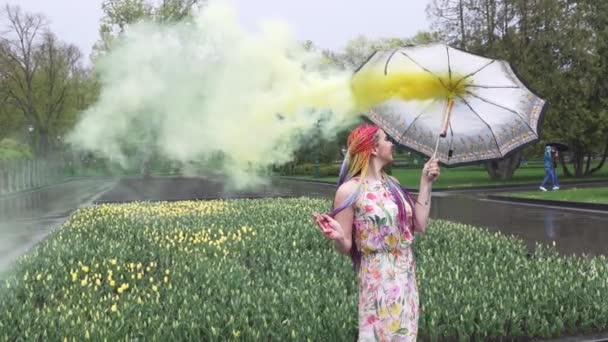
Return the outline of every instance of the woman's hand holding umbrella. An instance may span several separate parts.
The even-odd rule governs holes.
[[[438,159],[434,158],[426,162],[423,168],[422,173],[422,181],[428,183],[426,184],[431,184],[435,182],[439,176],[440,174],[440,168],[438,164]]]

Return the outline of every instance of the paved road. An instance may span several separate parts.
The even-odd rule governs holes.
[[[37,190],[13,195],[0,197],[0,273],[6,270],[11,262],[34,246],[51,232],[58,227],[70,216],[73,211],[82,206],[90,204],[102,193],[115,186],[115,181],[107,179],[83,179],[74,180]]]
[[[27,251],[65,221],[68,216],[78,207],[96,202],[118,202],[224,198],[289,197],[306,196],[332,198],[335,192],[335,185],[282,179],[274,179],[268,184],[251,191],[236,191],[229,188],[220,180],[196,178],[163,177],[146,179],[136,178],[127,178],[119,180],[105,179],[86,179],[74,180],[39,190],[0,198],[0,272],[6,269],[10,262]],[[435,192],[431,218],[445,219],[488,228],[517,236],[525,240],[531,250],[537,242],[550,243],[555,241],[559,250],[564,253],[608,254],[608,221],[608,212],[563,209],[554,207],[507,203],[488,199],[484,194],[498,190],[478,189],[474,191],[459,191]],[[530,189],[534,186],[518,186],[517,189]],[[598,186],[598,184],[586,184],[586,186]],[[566,184],[564,188],[572,187]]]

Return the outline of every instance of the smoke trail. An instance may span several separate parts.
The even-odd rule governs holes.
[[[356,119],[350,84],[351,72],[333,69],[324,64],[320,53],[306,50],[290,36],[286,26],[278,22],[266,23],[260,34],[247,34],[238,26],[235,11],[225,3],[212,2],[189,21],[170,25],[143,23],[132,26],[110,52],[101,59],[98,66],[102,89],[98,102],[84,112],[69,140],[75,147],[100,153],[128,165],[128,155],[146,154],[151,148],[171,160],[186,162],[223,155],[223,170],[238,187],[258,180],[255,171],[272,165],[288,162],[306,137],[314,137],[318,132],[327,138]]]
[[[352,90],[357,102],[357,107],[363,110],[367,110],[377,104],[392,98],[396,98],[408,101],[422,101],[432,99],[446,99],[452,97],[462,96],[465,94],[467,85],[471,83],[471,79],[466,79],[464,75],[443,73],[435,75],[424,71],[411,71],[403,70],[400,72],[393,72],[385,75],[377,70],[368,70],[359,72],[353,77],[352,84]]]

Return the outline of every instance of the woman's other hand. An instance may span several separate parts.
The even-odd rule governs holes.
[[[331,240],[344,240],[344,232],[339,222],[329,216],[325,214],[313,213],[313,218],[318,228],[322,231],[325,236]]]

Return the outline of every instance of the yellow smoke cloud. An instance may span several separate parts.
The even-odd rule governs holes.
[[[363,69],[354,76],[351,83],[352,91],[357,103],[357,108],[363,111],[367,111],[372,107],[385,101],[392,98],[397,98],[405,100],[415,100],[446,99],[464,95],[466,87],[470,81],[463,76],[452,73],[451,78],[448,73],[435,75],[425,71],[412,71],[392,72],[387,75],[372,69],[370,70]]]
[[[190,20],[175,24],[141,23],[132,26],[96,66],[102,86],[98,102],[81,114],[81,119],[68,139],[75,147],[98,153],[129,166],[132,156],[140,157],[153,150],[167,158],[186,163],[222,156],[224,172],[237,187],[261,181],[255,171],[292,160],[294,152],[308,139],[333,138],[338,131],[353,123],[363,111],[390,98],[424,99],[462,93],[465,81],[458,83],[457,75],[435,77],[423,72],[392,73],[387,76],[365,72],[353,76],[351,71],[329,67],[321,53],[304,49],[301,44],[291,37],[286,24],[268,21],[257,34],[245,33],[238,25],[235,11],[229,4],[215,0]]]
[[[186,163],[222,155],[224,172],[236,186],[244,186],[261,181],[255,171],[290,161],[295,150],[305,142],[321,135],[330,138],[357,118],[350,86],[352,72],[328,67],[321,53],[305,50],[299,42],[292,38],[286,25],[278,22],[268,22],[256,34],[244,32],[237,23],[235,10],[228,4],[220,1],[212,1],[190,21],[169,25],[142,23],[132,26],[97,66],[103,86],[98,102],[83,113],[80,121],[70,137],[72,144],[83,149],[97,152],[128,166],[133,155],[140,156],[153,149],[165,157]]]

